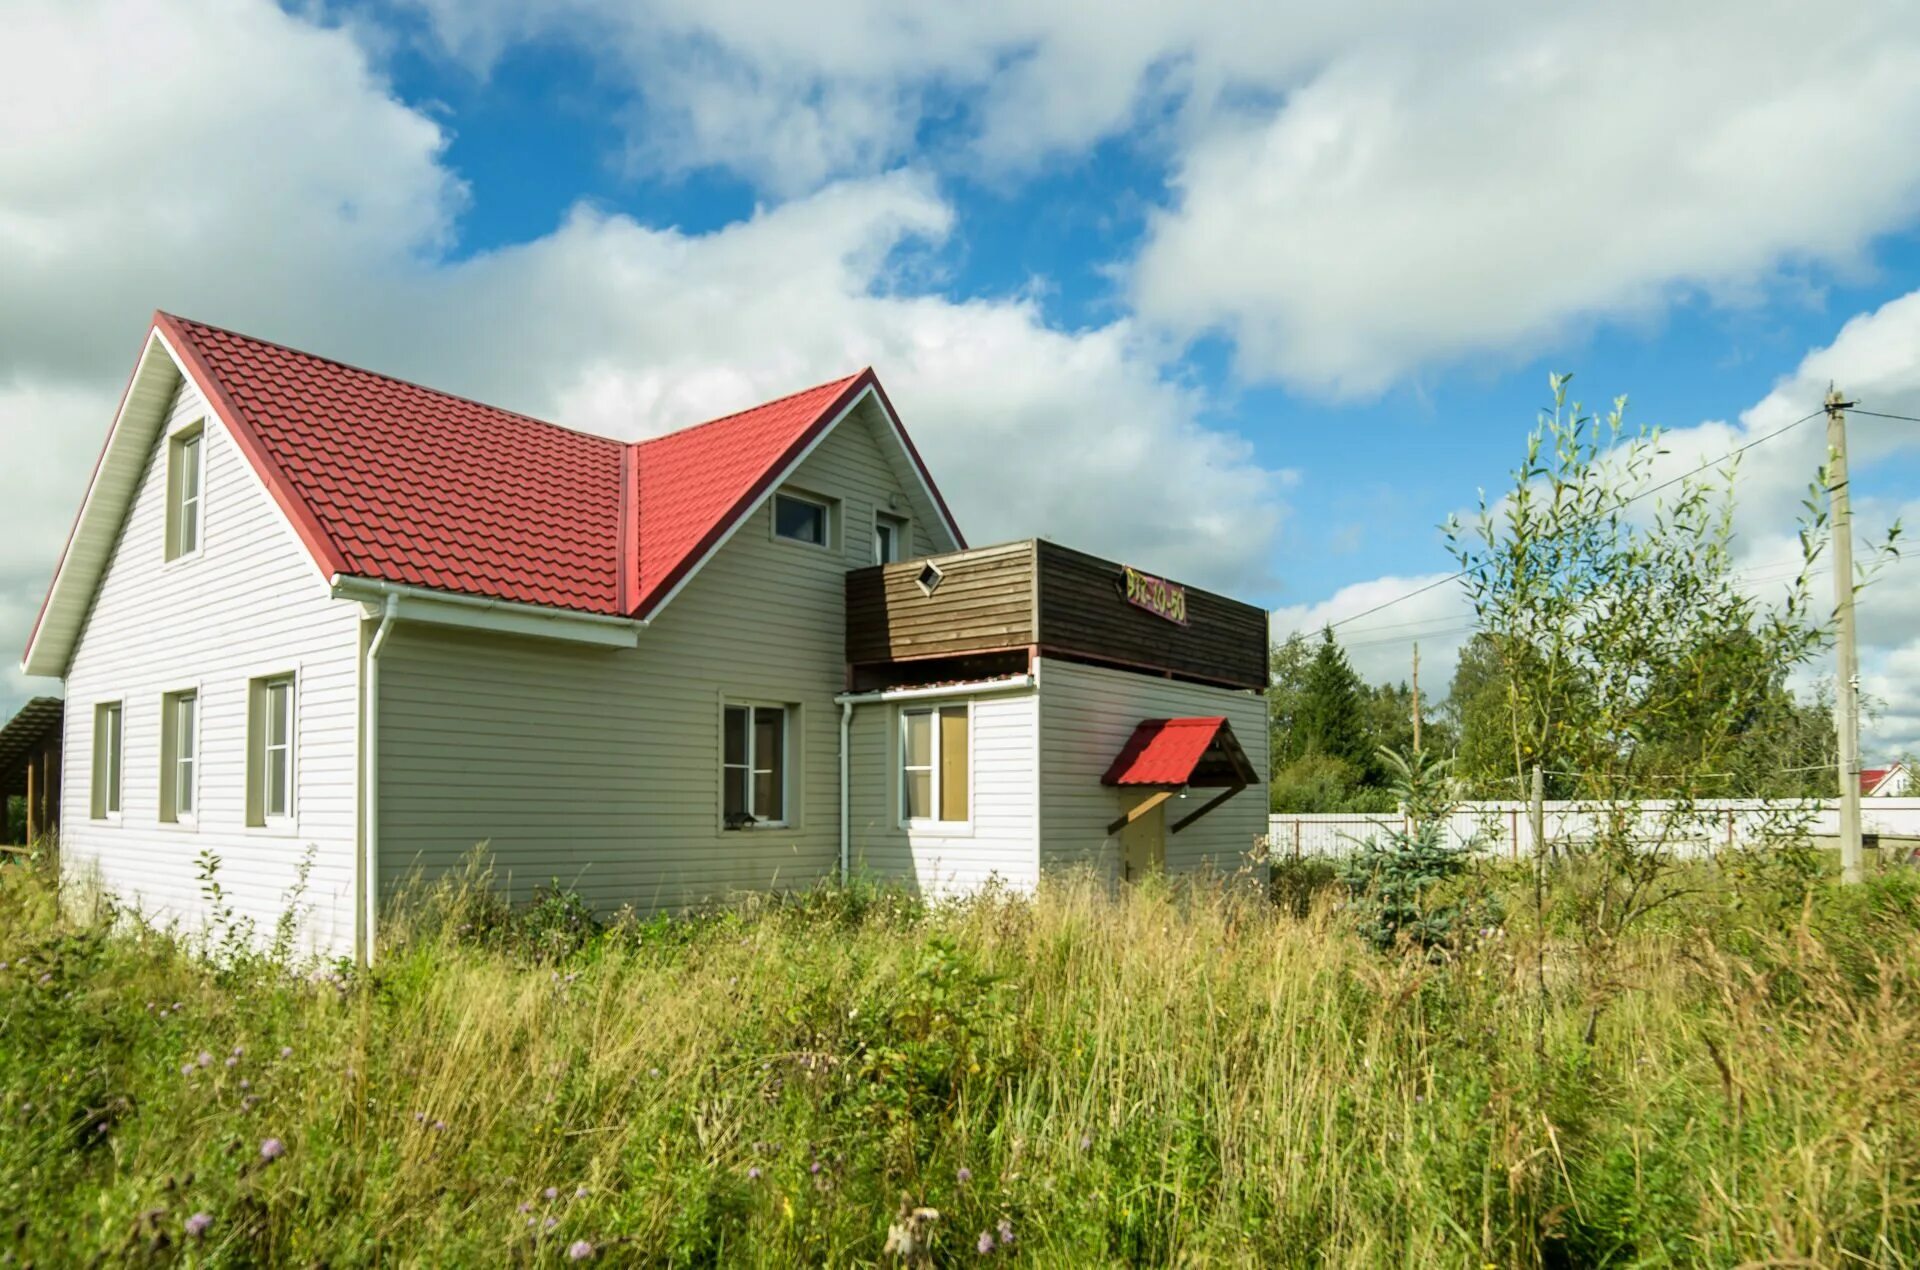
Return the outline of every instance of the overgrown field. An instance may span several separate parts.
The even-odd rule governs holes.
[[[0,876],[0,1262],[157,1265],[888,1264],[887,1235],[904,1201],[939,1211],[922,1225],[936,1264],[1571,1265],[1911,1265],[1920,1257],[1920,890],[1899,876],[1793,903],[1711,885],[1635,931],[1591,1045],[1583,1038],[1594,1002],[1557,936],[1541,961],[1517,917],[1442,956],[1382,953],[1355,936],[1331,892],[1297,908],[1228,885],[1147,886],[1115,898],[1082,881],[932,910],[897,894],[854,888],[693,919],[589,927],[563,896],[510,916],[467,888],[425,902],[372,976],[287,971],[244,957],[215,970],[179,938],[60,915],[43,878],[16,866]]]

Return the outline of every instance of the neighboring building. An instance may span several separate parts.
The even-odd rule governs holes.
[[[58,832],[60,805],[62,702],[58,698],[33,698],[0,728],[0,845],[31,845]]]
[[[1264,612],[1040,541],[971,550],[871,370],[647,442],[627,443],[581,433],[170,315],[156,315],[22,663],[67,682],[62,860],[161,920],[203,915],[196,861],[211,852],[227,902],[266,930],[284,909],[305,860],[305,935],[318,950],[372,956],[373,916],[410,874],[455,868],[483,842],[498,876],[517,893],[557,878],[601,907],[676,908],[748,888],[799,887],[846,871],[879,873],[942,895],[998,879],[1029,887],[1047,865],[1085,862],[1113,879],[1144,868],[1234,867],[1264,830],[1264,798],[1230,796],[1266,770]]]
[[[1911,786],[1911,774],[1907,763],[1895,763],[1889,766],[1862,769],[1859,776],[1862,795],[1868,797],[1907,797]]]

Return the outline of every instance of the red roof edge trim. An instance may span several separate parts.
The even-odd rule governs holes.
[[[346,561],[305,503],[290,486],[199,351],[192,338],[172,314],[156,313],[156,324],[174,352],[188,363],[189,372],[208,399],[209,405],[218,416],[326,577],[331,578],[347,572]]]
[[[870,367],[851,381],[756,479],[723,515],[716,519],[691,549],[685,553],[672,570],[649,590],[643,611],[635,611],[630,615],[643,620],[650,616],[734,529],[743,515],[793,466],[797,457],[807,452],[814,442],[857,401],[860,393],[876,379]]]
[[[114,435],[124,414],[128,398],[137,379],[159,322],[164,315],[156,310],[143,334],[133,367],[128,376],[105,438],[97,455],[80,506],[75,513],[24,650],[22,661],[30,654],[42,627],[52,598],[54,586],[64,568]]]
[[[891,426],[903,443],[912,462],[933,499],[957,545],[956,549],[965,550],[969,546],[943,495],[916,447],[873,369],[869,366],[861,377],[870,381],[889,419]]]

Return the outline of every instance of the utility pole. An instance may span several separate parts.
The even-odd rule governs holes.
[[[1828,421],[1828,487],[1832,525],[1836,610],[1837,677],[1836,688],[1836,721],[1840,804],[1839,825],[1843,883],[1856,884],[1863,880],[1858,702],[1858,663],[1855,623],[1854,576],[1845,417],[1844,408],[1851,404],[1832,386],[1825,402]]]
[[[1417,755],[1421,752],[1421,729],[1422,725],[1419,683],[1419,645],[1415,641],[1412,647],[1412,737],[1413,752]]]

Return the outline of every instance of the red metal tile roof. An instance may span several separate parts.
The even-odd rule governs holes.
[[[1223,716],[1143,720],[1136,728],[1102,779],[1105,785],[1153,785],[1182,786],[1190,783],[1196,767],[1227,723]]]
[[[645,616],[663,600],[783,471],[870,385],[884,398],[871,369],[742,412],[643,442],[627,443],[580,432],[187,319],[159,313],[156,324],[212,398],[212,403],[325,572],[599,614]],[[929,492],[947,514],[937,490],[921,465]]]

